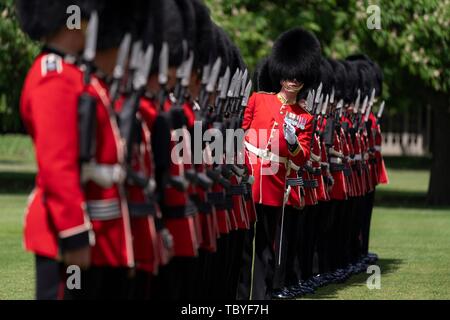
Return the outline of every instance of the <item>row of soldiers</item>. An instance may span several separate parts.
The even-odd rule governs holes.
[[[320,54],[320,44],[313,35],[301,29],[292,29],[281,35],[276,42],[270,56],[260,62],[254,77],[257,93],[252,106],[252,98],[244,119],[244,129],[263,127],[272,128],[282,121],[275,115],[258,116],[258,109],[273,108],[284,118],[284,135],[288,148],[283,155],[282,139],[278,141],[271,135],[266,142],[253,144],[247,139],[247,150],[261,159],[259,165],[263,167],[267,165],[264,161],[283,163],[281,158],[270,154],[276,141],[279,145],[277,154],[287,157],[286,171],[276,173],[285,185],[277,185],[273,178],[258,178],[260,185],[253,189],[257,208],[255,272],[259,271],[260,279],[256,285],[257,293],[253,296],[260,299],[290,299],[313,293],[317,288],[328,284],[345,282],[350,276],[367,270],[368,265],[373,264],[378,260],[377,254],[369,253],[369,235],[376,185],[389,183],[381,152],[382,138],[380,128],[380,123],[384,109],[384,102],[376,104],[382,93],[383,75],[379,65],[363,54],[349,56],[344,60],[336,60],[324,57]],[[300,147],[300,153],[292,152],[287,127],[293,124]],[[278,194],[265,192],[272,187],[278,189]],[[253,168],[253,174],[259,177],[258,168]],[[261,124],[261,118],[270,122]],[[303,110],[291,106],[300,105]],[[378,106],[377,115],[373,112]]]
[[[290,30],[278,39],[270,57],[261,63],[252,81],[238,49],[223,30],[212,21],[208,10],[201,0],[132,0],[128,1],[84,0],[15,0],[21,28],[33,39],[42,43],[42,51],[30,69],[23,88],[20,110],[23,122],[34,143],[38,170],[35,188],[30,198],[25,219],[25,248],[36,256],[37,299],[243,299],[292,298],[312,291],[314,287],[346,278],[376,259],[367,252],[374,186],[385,178],[380,150],[379,119],[370,110],[381,93],[382,75],[377,65],[365,56],[354,56],[342,62],[321,58],[320,46],[314,35],[302,29]],[[202,133],[210,129],[223,134],[228,129],[275,129],[257,118],[273,117],[273,112],[259,107],[266,96],[302,115],[282,111],[279,154],[272,145],[263,147],[246,136],[245,150],[224,141],[225,155],[216,155],[210,143],[193,141],[198,124]],[[80,287],[73,288],[66,285],[68,265],[81,267]],[[80,27],[68,27],[68,13],[74,4],[79,10]],[[273,162],[284,168],[267,175],[256,169],[266,167],[261,161]],[[230,154],[245,161],[217,162],[210,159],[228,159]],[[294,101],[284,100],[283,89],[296,95]],[[252,93],[253,82],[257,89],[281,94]],[[295,170],[287,170],[286,153]],[[174,153],[181,141],[182,153]],[[202,161],[192,161],[200,152]],[[294,87],[301,82],[301,93]],[[295,84],[284,86],[288,79]]]

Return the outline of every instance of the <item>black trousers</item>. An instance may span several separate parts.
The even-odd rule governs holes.
[[[252,286],[252,293],[251,295],[253,300],[270,300],[273,289],[273,283],[276,265],[276,248],[275,248],[277,228],[281,219],[281,207],[266,206],[258,204],[256,206],[257,220],[255,231],[255,251]]]
[[[319,221],[318,222],[317,248],[318,260],[318,270],[320,274],[321,274],[333,271],[333,244],[333,235],[334,215],[333,210],[332,201],[325,201],[319,203],[318,213],[317,211]]]
[[[196,283],[194,289],[194,296],[191,298],[194,300],[208,300],[212,298],[211,287],[211,283],[214,277],[214,271],[213,260],[215,253],[213,253],[203,249],[200,249],[198,258],[196,261],[195,274]]]
[[[131,289],[130,285],[133,281],[129,268],[92,267],[88,270],[80,272],[80,289],[69,289],[66,283],[68,275],[66,272],[67,268],[61,263],[55,260],[39,256],[36,256],[35,262],[36,264],[36,300],[54,300],[58,299],[71,300],[96,300],[100,299],[113,300],[122,300],[131,298]]]
[[[360,258],[361,254],[361,238],[360,240],[362,215],[360,210],[361,204],[361,197],[352,197],[349,201],[351,213],[350,232],[349,257],[350,263],[354,264],[358,262]]]
[[[301,240],[299,246],[299,260],[301,268],[301,279],[306,280],[310,279],[313,275],[313,268],[314,256],[317,240],[317,229],[316,225],[318,218],[318,205],[312,206],[306,206],[304,210],[301,228],[298,232],[301,232]]]
[[[195,269],[197,265],[197,257],[173,257],[169,264],[160,269],[159,274],[153,282],[154,289],[154,293],[151,298],[156,300],[171,301],[183,299],[187,299],[191,300],[195,297],[196,275]]]
[[[48,258],[36,255],[35,257],[36,277],[36,300],[53,300],[62,299],[64,296],[64,288],[65,286],[63,274],[63,268],[62,264],[53,259]]]
[[[254,251],[253,244],[255,232],[255,224],[251,225],[249,230],[245,232],[243,243],[242,261],[240,271],[236,297],[237,300],[248,300],[250,299],[252,276],[253,252]]]
[[[304,232],[303,228],[304,224],[305,214],[304,210],[297,209],[286,205],[284,218],[281,250],[279,250],[280,240],[279,236],[275,237],[277,241],[275,247],[278,249],[276,253],[277,262],[275,270],[273,285],[274,289],[279,289],[297,284],[301,277],[301,268],[300,266],[301,260],[299,260],[298,249],[302,242]]]
[[[361,229],[362,237],[362,253],[363,255],[367,255],[369,251],[370,228],[374,203],[375,193],[375,191],[369,193],[364,196],[364,202],[362,222],[362,231]]]
[[[243,261],[243,257],[244,243],[247,230],[240,229],[235,231],[231,233],[231,245],[230,250],[231,254],[229,260],[230,258],[230,266],[227,275],[227,282],[228,284],[227,289],[226,300],[235,300],[236,298],[241,269]]]

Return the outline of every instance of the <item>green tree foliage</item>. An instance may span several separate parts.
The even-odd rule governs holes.
[[[302,26],[316,33],[322,43],[324,54],[336,58],[342,58],[351,53],[364,52],[380,63],[386,75],[385,98],[390,98],[390,105],[397,109],[404,109],[412,106],[418,99],[425,100],[428,90],[448,93],[450,88],[450,57],[448,53],[450,32],[450,0],[418,0],[414,1],[392,0],[368,1],[364,0],[285,0],[281,1],[257,0],[205,0],[209,6],[214,20],[227,31],[240,48],[247,63],[252,70],[258,61],[269,53],[274,40],[283,31],[295,26]],[[27,69],[37,53],[37,46],[20,31],[13,11],[13,0],[0,0],[0,131],[11,131],[18,128],[17,106],[22,82]],[[367,8],[373,4],[378,5],[381,11],[381,30],[369,30],[366,25],[368,17]]]
[[[415,90],[424,87],[433,91],[447,93],[450,89],[450,57],[448,53],[450,32],[450,0],[422,0],[414,1],[392,0],[373,1],[351,0],[289,0],[277,1],[255,0],[207,0],[215,21],[226,29],[229,34],[238,45],[248,65],[253,68],[259,59],[268,54],[274,39],[283,31],[295,26],[302,26],[316,33],[322,43],[324,54],[336,58],[342,58],[353,53],[363,52],[374,58],[383,67],[386,77],[386,98],[393,98],[391,105],[403,109],[413,105],[425,90]],[[381,30],[370,30],[367,26],[367,19],[372,15],[366,11],[370,5],[376,5],[380,8],[381,22]]]
[[[36,44],[32,42],[20,31],[15,14],[12,0],[0,0],[0,133],[5,132],[15,132],[20,131],[21,127],[18,107],[22,86],[26,73],[38,51]]]

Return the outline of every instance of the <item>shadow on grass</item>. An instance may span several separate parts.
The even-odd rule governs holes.
[[[385,156],[384,158],[386,166],[390,169],[402,169],[429,170],[431,167],[432,159],[429,157],[405,157],[393,156],[389,157]]]
[[[35,181],[35,173],[29,172],[0,172],[0,193],[9,194],[29,194],[34,187]]]
[[[315,294],[311,295],[307,295],[303,298],[308,299],[336,299],[338,296],[338,292],[344,289],[354,286],[360,286],[365,284],[370,274],[365,273],[361,273],[352,277],[344,283],[340,284],[332,284],[318,289]],[[402,263],[403,260],[399,259],[381,259],[375,264],[380,267],[382,276],[392,273],[399,269],[399,267]]]
[[[427,207],[426,198],[427,197],[426,193],[422,192],[407,191],[395,190],[383,191],[385,190],[377,190],[375,194],[375,204],[378,206],[388,207],[392,207],[397,208],[397,207],[408,208],[423,208]]]

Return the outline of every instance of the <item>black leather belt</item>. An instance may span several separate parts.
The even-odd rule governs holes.
[[[146,217],[150,215],[152,216],[156,215],[157,210],[155,204],[149,203],[128,203],[128,207],[129,211],[131,217],[136,218],[141,218]]]
[[[313,174],[314,174],[315,170],[315,168],[311,166],[306,166],[304,167],[308,173]]]
[[[191,199],[195,204],[197,208],[199,213],[204,214],[211,214],[213,210],[212,204],[209,202],[202,201],[198,195],[191,195]]]
[[[195,215],[198,211],[198,209],[193,202],[189,201],[185,206],[166,206],[162,208],[163,213],[165,217],[170,219],[183,218]]]
[[[245,185],[241,184],[239,185],[232,185],[227,192],[227,194],[234,196],[240,195],[244,195],[246,193],[246,189]]]
[[[207,194],[207,196],[208,202],[212,204],[213,205],[223,205],[225,202],[225,196],[223,192],[211,192]]]
[[[297,177],[299,178],[287,178],[286,181],[286,186],[293,186],[291,187],[298,186],[303,186],[304,184],[304,182],[302,177]]]
[[[245,185],[246,191],[244,195],[244,199],[247,201],[252,200],[253,196],[252,198],[252,185],[248,183],[243,184]]]
[[[313,180],[305,180],[303,181],[305,189],[306,188],[310,188],[308,189],[317,188],[319,186],[318,181],[315,179],[311,179]]]
[[[330,166],[330,170],[332,173],[337,172],[343,171],[345,168],[345,164],[337,164],[331,163]]]

